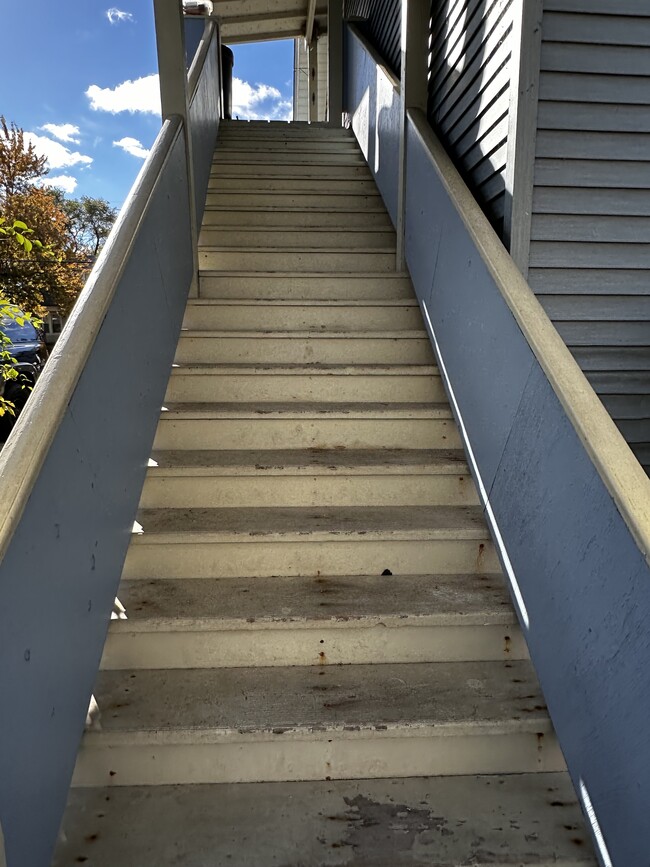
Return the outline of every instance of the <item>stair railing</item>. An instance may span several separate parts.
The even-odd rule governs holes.
[[[51,859],[126,552],[180,329],[188,290],[194,274],[187,151],[182,118],[167,117],[48,362],[0,456],[0,592],[0,822],[8,867],[47,867]],[[191,70],[190,123],[194,126],[191,158],[197,179],[197,218],[202,213],[219,118],[218,33],[210,21]]]
[[[396,181],[387,174],[404,171],[404,248],[406,260],[500,559],[565,758],[603,865],[639,865],[647,863],[647,806],[650,802],[650,749],[646,732],[650,713],[650,481],[467,187],[420,110],[404,110],[399,92],[388,101],[380,97],[393,86],[358,33],[349,28],[346,40],[346,109],[360,143],[375,142],[375,158],[369,162],[392,214],[395,210]],[[404,117],[404,168],[400,165],[396,134]]]

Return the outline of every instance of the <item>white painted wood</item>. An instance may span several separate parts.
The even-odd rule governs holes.
[[[540,76],[543,0],[529,0],[514,4],[514,12],[511,65],[512,74],[509,91],[508,130],[507,134],[508,150],[505,175],[506,199],[504,213],[504,240],[511,256],[525,277],[527,277],[532,211],[533,181],[537,127],[536,120]]]
[[[265,227],[298,230],[304,228],[381,228],[393,230],[390,219],[384,210],[369,208],[365,210],[306,209],[297,207],[280,209],[267,206],[256,210],[251,206],[228,207],[224,206],[212,206],[204,212],[203,228],[208,229],[220,226],[225,227]]]
[[[331,305],[311,303],[307,305],[254,302],[236,304],[222,303],[188,305],[182,327],[189,330],[251,331],[262,325],[268,331],[338,331],[345,332],[418,330],[422,324],[419,307],[413,304],[403,305],[372,306],[368,304],[339,304]]]
[[[176,362],[180,364],[209,363],[350,364],[429,364],[433,362],[433,355],[427,335],[422,332],[409,332],[326,334],[244,332],[239,334],[228,332],[186,332],[181,334],[176,355]]]
[[[200,275],[203,298],[240,299],[256,298],[261,299],[322,299],[333,300],[356,299],[374,300],[387,299],[413,299],[413,292],[408,275],[391,272],[343,274],[326,274],[310,272],[301,273],[285,272],[260,272],[251,274],[244,272],[231,272],[227,274],[206,270]]]
[[[134,859],[137,864],[163,864],[170,851],[182,853],[184,867],[227,864],[236,867],[285,862],[299,852],[301,867],[320,867],[333,863],[354,846],[355,857],[372,864],[385,863],[411,867],[471,864],[475,857],[477,839],[486,852],[506,852],[510,863],[541,867],[551,865],[594,866],[575,793],[566,772],[528,775],[399,778],[376,780],[153,787],[72,790],[66,822],[53,867],[67,867],[80,855],[92,857],[93,867],[114,867]],[[255,817],[256,834],[250,834],[251,816]],[[106,833],[106,828],[120,828],[119,834]],[[549,809],[549,794],[555,799],[555,806]],[[180,841],[178,828],[185,831]]]
[[[499,576],[400,576],[399,581],[380,576],[268,578],[258,584],[253,595],[247,582],[239,579],[199,579],[143,581],[126,581],[122,583],[120,601],[126,610],[127,620],[112,620],[102,663],[103,670],[162,668],[168,669],[264,666],[321,665],[324,651],[329,664],[374,664],[378,658],[387,663],[444,662],[527,659],[527,650]]]
[[[373,367],[346,365],[267,365],[180,365],[172,371],[165,400],[179,403],[190,402],[323,401],[393,402],[397,400],[417,402],[435,401],[440,402],[446,399],[439,373],[433,366],[377,365]]]
[[[396,270],[403,270],[405,266],[404,246],[406,169],[406,111],[410,108],[416,108],[426,111],[427,101],[429,19],[431,11],[431,4],[425,0],[402,0],[401,45],[401,70],[400,93],[401,108],[399,136],[399,170],[397,200],[397,217],[396,234],[397,238],[396,257]]]
[[[308,52],[308,119],[312,122],[320,120],[318,113],[319,101],[319,75],[318,52],[318,39],[312,39],[307,46]]]
[[[294,232],[279,227],[247,229],[236,227],[221,227],[216,229],[204,228],[199,238],[200,251],[208,253],[215,248],[226,249],[230,248],[237,249],[244,247],[267,249],[273,249],[277,252],[295,250],[306,251],[331,250],[344,251],[362,249],[366,251],[374,249],[384,251],[395,245],[395,234],[392,229],[351,227],[344,230],[339,230],[317,227],[306,227]]]
[[[236,271],[246,269],[253,272],[270,270],[279,271],[334,273],[366,272],[373,268],[379,271],[393,270],[395,262],[394,244],[378,248],[367,248],[351,250],[326,249],[280,250],[276,248],[203,248],[199,250],[199,263],[201,270]]]
[[[402,448],[460,448],[460,440],[448,407],[441,405],[396,404],[386,410],[382,405],[362,404],[304,404],[293,403],[284,407],[271,403],[258,406],[254,410],[243,404],[219,405],[185,403],[176,405],[172,404],[163,411],[154,442],[155,449],[244,449],[309,448],[331,449]]]
[[[260,272],[256,273],[238,272],[223,273],[206,270],[200,276],[202,297],[222,299],[299,299],[328,300],[361,299],[369,300],[394,299],[413,299],[413,292],[408,275],[391,272],[342,274],[278,272]]]
[[[189,106],[188,98],[183,11],[181,0],[154,0],[154,15],[159,74],[162,116],[163,120],[176,116],[182,117],[186,154],[192,154],[192,138],[190,126],[188,122]],[[189,292],[190,297],[198,297],[198,265],[197,242],[199,228],[197,224],[195,198],[194,169],[192,159],[187,159],[187,177],[192,245],[194,259],[192,280]]]
[[[327,119],[333,127],[338,128],[342,127],[343,97],[343,0],[328,0],[327,24],[328,72],[327,99]]]

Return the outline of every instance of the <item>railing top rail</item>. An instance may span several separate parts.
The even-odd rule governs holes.
[[[0,455],[0,475],[2,490],[0,502],[0,558],[4,556],[47,454],[56,434],[112,300],[169,154],[182,128],[180,117],[172,117],[165,121],[114,225],[106,244],[100,254],[25,408]]]
[[[204,32],[201,41],[190,66],[188,74],[188,83],[187,87],[188,101],[191,104],[198,88],[201,74],[209,52],[212,39],[216,38],[217,30],[217,25],[214,19],[206,19]]]
[[[650,481],[610,416],[599,399],[532,290],[499,239],[421,111],[408,110],[407,114],[415,132],[431,156],[433,165],[490,271],[495,282],[550,383],[644,557],[650,564]]]

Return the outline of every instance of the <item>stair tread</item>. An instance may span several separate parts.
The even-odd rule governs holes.
[[[395,331],[383,331],[379,330],[371,331],[304,329],[292,331],[256,330],[228,330],[196,329],[182,329],[180,338],[205,338],[222,339],[226,338],[285,339],[289,340],[302,339],[316,340],[323,339],[339,339],[343,340],[356,339],[409,340],[413,339],[428,340],[426,331],[417,329],[407,329]]]
[[[219,472],[240,473],[270,472],[294,474],[302,470],[309,474],[320,471],[345,473],[354,470],[386,471],[413,470],[462,473],[468,471],[464,453],[459,449],[440,450],[412,449],[307,449],[251,450],[161,450],[152,452],[152,460],[156,466],[150,466],[149,472],[153,474],[164,474],[171,471],[214,470]]]
[[[271,299],[267,301],[254,299],[213,299],[197,298],[188,300],[187,307],[238,307],[247,306],[292,307],[320,307],[329,308],[333,307],[370,308],[415,308],[419,306],[416,299],[359,300],[351,299],[323,300],[305,299]]]
[[[526,659],[507,662],[412,663],[344,666],[334,665],[263,668],[105,671],[99,673],[94,692],[101,715],[101,731],[90,729],[86,740],[109,742],[125,737],[136,742],[165,741],[184,736],[194,741],[210,735],[309,736],[322,736],[335,731],[354,736],[369,732],[374,736],[407,729],[416,737],[419,730],[434,728],[459,733],[523,731],[551,732],[550,722],[532,665]]]
[[[433,364],[333,364],[325,362],[300,363],[244,362],[223,362],[217,363],[182,362],[175,363],[171,376],[189,373],[206,374],[221,374],[244,373],[254,375],[270,375],[286,373],[292,373],[308,375],[342,375],[365,376],[371,375],[420,376],[439,376],[438,367]]]
[[[144,530],[141,534],[134,534],[131,544],[146,543],[158,538],[169,539],[180,536],[189,539],[213,538],[224,541],[246,538],[253,542],[271,538],[294,539],[304,541],[332,538],[361,538],[368,541],[388,535],[396,539],[456,539],[487,540],[489,536],[481,508],[476,506],[399,506],[395,507],[275,507],[253,508],[248,507],[139,509],[137,520]]]
[[[463,864],[499,867],[595,867],[596,863],[586,839],[580,808],[567,773],[551,773],[319,782],[227,784],[77,789],[71,791],[61,840],[52,867],[73,867],[83,858],[95,867],[149,867],[177,863],[186,867],[276,865],[287,867],[330,867],[352,863],[369,867],[446,867]]]
[[[306,402],[244,402],[236,403],[214,402],[190,402],[184,403],[166,402],[163,417],[172,415],[199,418],[203,417],[216,418],[249,418],[253,419],[322,417],[327,416],[331,418],[452,418],[451,410],[446,403],[403,403],[391,402],[377,403],[373,402],[359,403],[343,402],[339,403],[314,401]]]
[[[129,619],[114,619],[110,626],[111,632],[126,632],[163,630],[216,630],[335,626],[342,629],[381,624],[387,628],[417,625],[448,626],[516,625],[516,618],[501,575],[383,575],[285,578],[274,576],[256,584],[252,593],[251,578],[123,580],[117,593]]]

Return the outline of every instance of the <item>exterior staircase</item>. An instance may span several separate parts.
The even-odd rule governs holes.
[[[435,865],[594,865],[582,817],[520,632],[407,274],[395,273],[395,233],[352,133],[316,125],[222,122],[200,241],[200,297],[189,301],[119,594],[122,607],[111,622],[96,690],[99,713],[83,739],[55,866],[140,867],[147,865]]]

